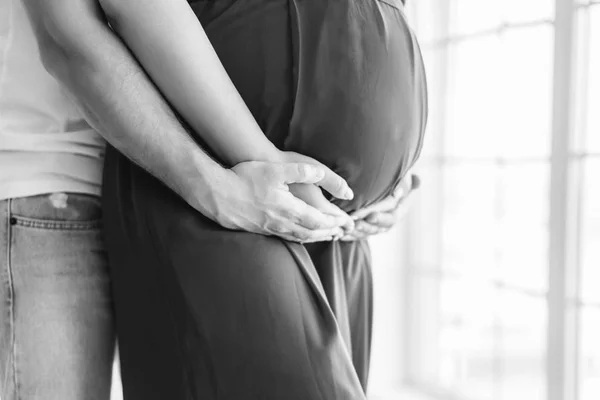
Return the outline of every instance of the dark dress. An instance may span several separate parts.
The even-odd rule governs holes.
[[[316,400],[364,400],[369,361],[372,309],[372,286],[369,249],[366,241],[348,243],[332,242],[302,245],[275,238],[224,229],[195,211],[162,184],[109,147],[105,167],[104,200],[107,243],[110,254],[125,399]],[[282,149],[296,151],[322,161],[345,178],[356,193],[354,200],[337,202],[344,210],[351,211],[385,198],[418,158],[427,116],[425,75],[416,39],[407,25],[400,0],[216,0],[191,3],[229,75],[268,138]]]

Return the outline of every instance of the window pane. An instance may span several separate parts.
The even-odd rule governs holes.
[[[427,130],[424,141],[421,156],[421,160],[430,157],[440,156],[442,151],[443,115],[442,111],[443,101],[439,95],[431,96],[430,97],[428,106],[429,110],[427,126]],[[443,59],[446,49],[434,48],[432,49],[424,49],[423,54],[427,77],[427,84],[429,93],[435,94],[444,93],[443,82],[443,77],[446,72],[444,67]]]
[[[455,0],[450,4],[454,5],[452,9],[451,32],[454,35],[458,34],[461,35],[492,29],[500,25],[502,21],[502,1],[492,0]]]
[[[499,325],[497,329],[497,336],[500,362],[499,371],[501,386],[501,399],[510,400],[520,399],[535,400],[543,400],[545,396],[545,360],[547,309],[545,298],[532,297],[509,291],[502,291],[499,297]]]
[[[415,194],[409,216],[410,219],[416,221],[411,227],[410,244],[409,248],[410,256],[414,266],[420,268],[425,267],[429,269],[436,268],[439,266],[441,255],[440,256],[441,241],[440,243],[441,215],[442,208],[439,200],[442,195],[442,174],[440,166],[435,164],[424,164],[416,171],[423,183],[419,189]]]
[[[411,308],[407,310],[408,322],[407,331],[411,344],[407,349],[407,357],[409,365],[408,375],[413,381],[422,383],[439,385],[439,358],[440,317],[439,307],[440,280],[436,276],[416,274],[410,277],[410,284],[413,294]]]
[[[503,22],[526,22],[553,18],[555,0],[437,0],[435,5],[449,4],[451,35],[462,35],[426,52],[431,103],[430,150],[423,153],[422,162],[432,174],[431,182],[425,179],[411,226],[410,236],[411,261],[418,265],[419,282],[427,280],[429,284],[415,284],[409,307],[417,317],[410,319],[409,328],[414,336],[409,343],[410,362],[409,373],[427,388],[444,392],[457,399],[482,400],[546,400],[545,360],[546,355],[549,203],[554,31],[552,24],[542,23],[496,30]],[[435,0],[424,0],[429,6]],[[435,17],[420,15],[423,19]]]
[[[581,219],[582,223],[581,236],[581,264],[582,268],[581,275],[581,284],[582,298],[584,302],[593,302],[600,303],[600,186],[599,182],[600,172],[600,158],[595,158],[584,161],[583,174],[584,172],[583,187],[582,212]]]
[[[552,28],[544,25],[511,30],[502,35],[489,35],[458,42],[451,46],[451,67],[448,103],[448,116],[446,150],[449,155],[459,157],[492,157],[515,158],[548,157],[550,148],[551,98],[553,39]]]
[[[498,111],[502,109],[504,100],[500,93],[502,70],[501,56],[500,52],[501,42],[497,36],[486,36],[453,44],[450,48],[450,56],[451,64],[449,80],[449,89],[447,102],[448,111],[446,150],[449,155],[460,157],[496,157],[499,136],[501,132],[498,125]]]
[[[499,230],[495,206],[498,169],[494,164],[466,164],[445,167],[445,175],[443,202],[444,211],[443,230],[443,265],[445,269],[465,275],[482,277],[489,280],[493,276],[496,262],[495,253]]]
[[[600,112],[598,112],[600,105],[600,74],[597,72],[600,71],[600,4],[589,8],[590,16],[590,25],[591,33],[589,37],[590,43],[589,68],[587,89],[588,93],[587,106],[588,106],[587,115],[587,151],[591,152],[600,153]]]
[[[549,20],[554,18],[554,0],[504,0],[504,13],[506,22],[512,23],[519,22],[524,22],[542,20]]]
[[[494,341],[493,324],[495,292],[491,286],[483,285],[479,282],[462,279],[443,280],[441,287],[440,304],[443,322],[439,336],[440,358],[438,362],[440,370],[439,383],[448,390],[464,397],[483,400],[494,398]]]
[[[502,169],[501,182],[499,189],[499,200],[501,211],[501,221],[498,228],[500,233],[498,247],[499,264],[497,270],[497,278],[511,285],[542,292],[547,290],[548,219],[549,213],[549,165],[541,164],[523,164],[509,165]]]
[[[427,343],[422,342],[429,357],[419,357],[420,363],[428,359],[429,369],[421,363],[421,371],[427,371],[429,375],[423,378],[425,382],[435,382],[439,387],[462,398],[477,399],[502,399],[511,400],[525,398],[533,400],[544,400],[545,390],[545,328],[547,324],[546,299],[523,295],[507,290],[498,290],[492,285],[486,285],[479,281],[459,277],[459,279],[441,279],[439,301],[440,319],[436,326],[438,330],[437,340]],[[430,328],[426,337],[433,339]]]
[[[554,19],[554,0],[506,0],[502,1],[486,0],[454,0],[453,15],[451,26],[451,33],[462,35],[484,31],[496,28],[505,22],[509,24],[549,20]]]
[[[549,26],[543,25],[529,28],[508,30],[502,37],[502,68],[499,76],[494,77],[502,82],[500,90],[494,96],[500,96],[495,106],[499,107],[496,111],[501,129],[499,133],[498,154],[504,157],[549,157],[552,101],[553,51],[553,29]]]
[[[469,326],[472,328],[476,328],[481,331],[487,331],[491,329],[494,323],[495,318],[494,314],[495,306],[495,291],[493,285],[483,283],[478,280],[466,278],[447,278],[442,281],[439,307],[443,320],[445,326]]]
[[[581,329],[580,330],[580,363],[579,367],[580,385],[580,400],[596,400],[600,398],[600,346],[599,342],[600,338],[600,309],[592,308],[583,308],[580,312]]]
[[[502,167],[492,163],[467,163],[444,167],[443,240],[442,262],[444,270],[464,276],[476,277],[485,281],[497,279],[514,286],[540,291],[547,290],[548,205],[549,167],[545,164],[519,164]]]
[[[415,17],[413,25],[418,35],[420,42],[425,46],[433,42],[438,41],[447,35],[447,32],[443,31],[445,17],[444,12],[446,8],[443,3],[448,0],[411,0],[406,3],[414,12]]]

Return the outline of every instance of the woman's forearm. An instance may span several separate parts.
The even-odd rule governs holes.
[[[231,166],[244,161],[278,161],[279,150],[266,138],[225,71],[197,18],[185,0],[100,0],[114,29],[127,44],[168,100],[192,128],[223,162]]]
[[[96,0],[53,0],[49,1],[25,0],[25,5],[39,44],[40,56],[45,67],[71,95],[88,122],[95,129],[117,149],[179,194],[192,205],[212,217],[205,206],[207,198],[214,196],[214,190],[218,190],[226,171],[209,157],[194,141],[139,65],[116,35],[110,29]]]

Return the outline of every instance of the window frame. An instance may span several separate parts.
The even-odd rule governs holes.
[[[581,154],[576,151],[581,132],[576,122],[587,109],[580,104],[583,97],[578,84],[581,72],[587,73],[577,54],[578,42],[577,12],[582,8],[600,6],[600,0],[554,0],[555,18],[551,21],[538,21],[503,25],[493,30],[449,37],[452,1],[441,1],[435,12],[440,14],[433,17],[438,23],[442,39],[423,45],[436,48],[440,53],[440,58],[443,68],[436,68],[440,96],[430,96],[430,101],[437,104],[439,111],[437,124],[443,132],[447,116],[446,102],[451,64],[448,60],[451,42],[510,28],[550,22],[554,27],[554,44],[552,94],[550,173],[549,212],[548,288],[547,297],[548,316],[546,330],[546,355],[545,366],[546,400],[570,400],[579,398],[579,312],[582,306],[579,296],[580,263],[578,258],[582,215],[579,208],[582,188],[581,159],[588,156],[595,157],[599,154]],[[416,381],[412,377],[420,356],[417,343],[421,339],[419,330],[414,324],[422,317],[416,312],[418,291],[416,283],[420,276],[408,250],[403,258],[404,266],[403,288],[405,295],[403,314],[406,331],[403,339],[405,359],[403,378],[406,385],[420,393],[436,398],[460,400],[456,395],[426,383]],[[444,135],[434,131],[439,148],[434,157],[443,163]],[[408,216],[407,233],[419,223],[413,216]],[[417,9],[412,9],[409,2],[409,15],[418,23]],[[403,238],[408,249],[411,248],[411,234],[405,234]],[[443,176],[440,182],[443,186]]]

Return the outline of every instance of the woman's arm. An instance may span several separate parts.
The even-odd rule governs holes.
[[[293,197],[287,190],[286,184],[293,182],[317,182],[333,192],[346,190],[343,180],[325,168],[310,168],[300,163],[246,162],[226,170],[208,157],[183,128],[166,102],[123,43],[108,26],[97,0],[24,0],[24,4],[37,37],[42,61],[47,69],[71,94],[89,123],[119,150],[165,183],[203,214],[228,228],[280,236],[290,240],[311,241],[324,239],[338,232],[345,219],[327,216]],[[132,0],[118,0],[124,3],[139,3]]]
[[[124,40],[166,97],[190,125],[224,163],[230,166],[246,161],[280,161],[281,153],[264,135],[222,66],[201,25],[186,0],[100,0],[112,27]]]
[[[186,0],[99,0],[114,30],[120,35],[166,97],[192,128],[198,134],[223,162],[230,166],[247,161],[261,161],[288,162],[294,160],[295,155],[279,151],[265,136],[227,74],[196,16]],[[312,206],[327,214],[346,216],[341,210],[327,201],[318,188],[313,185],[291,185],[290,189],[295,196]],[[326,187],[321,185],[334,196],[350,200],[354,195],[344,182],[345,190],[332,192]],[[348,229],[354,223],[347,217],[345,225]]]
[[[420,180],[418,176],[414,174],[410,174],[400,181],[391,195],[379,202],[355,212],[351,215],[355,222],[354,229],[347,231],[345,236],[340,239],[344,241],[350,241],[366,239],[374,235],[387,232],[394,227],[395,224],[406,215],[414,199],[414,193],[420,186]]]

